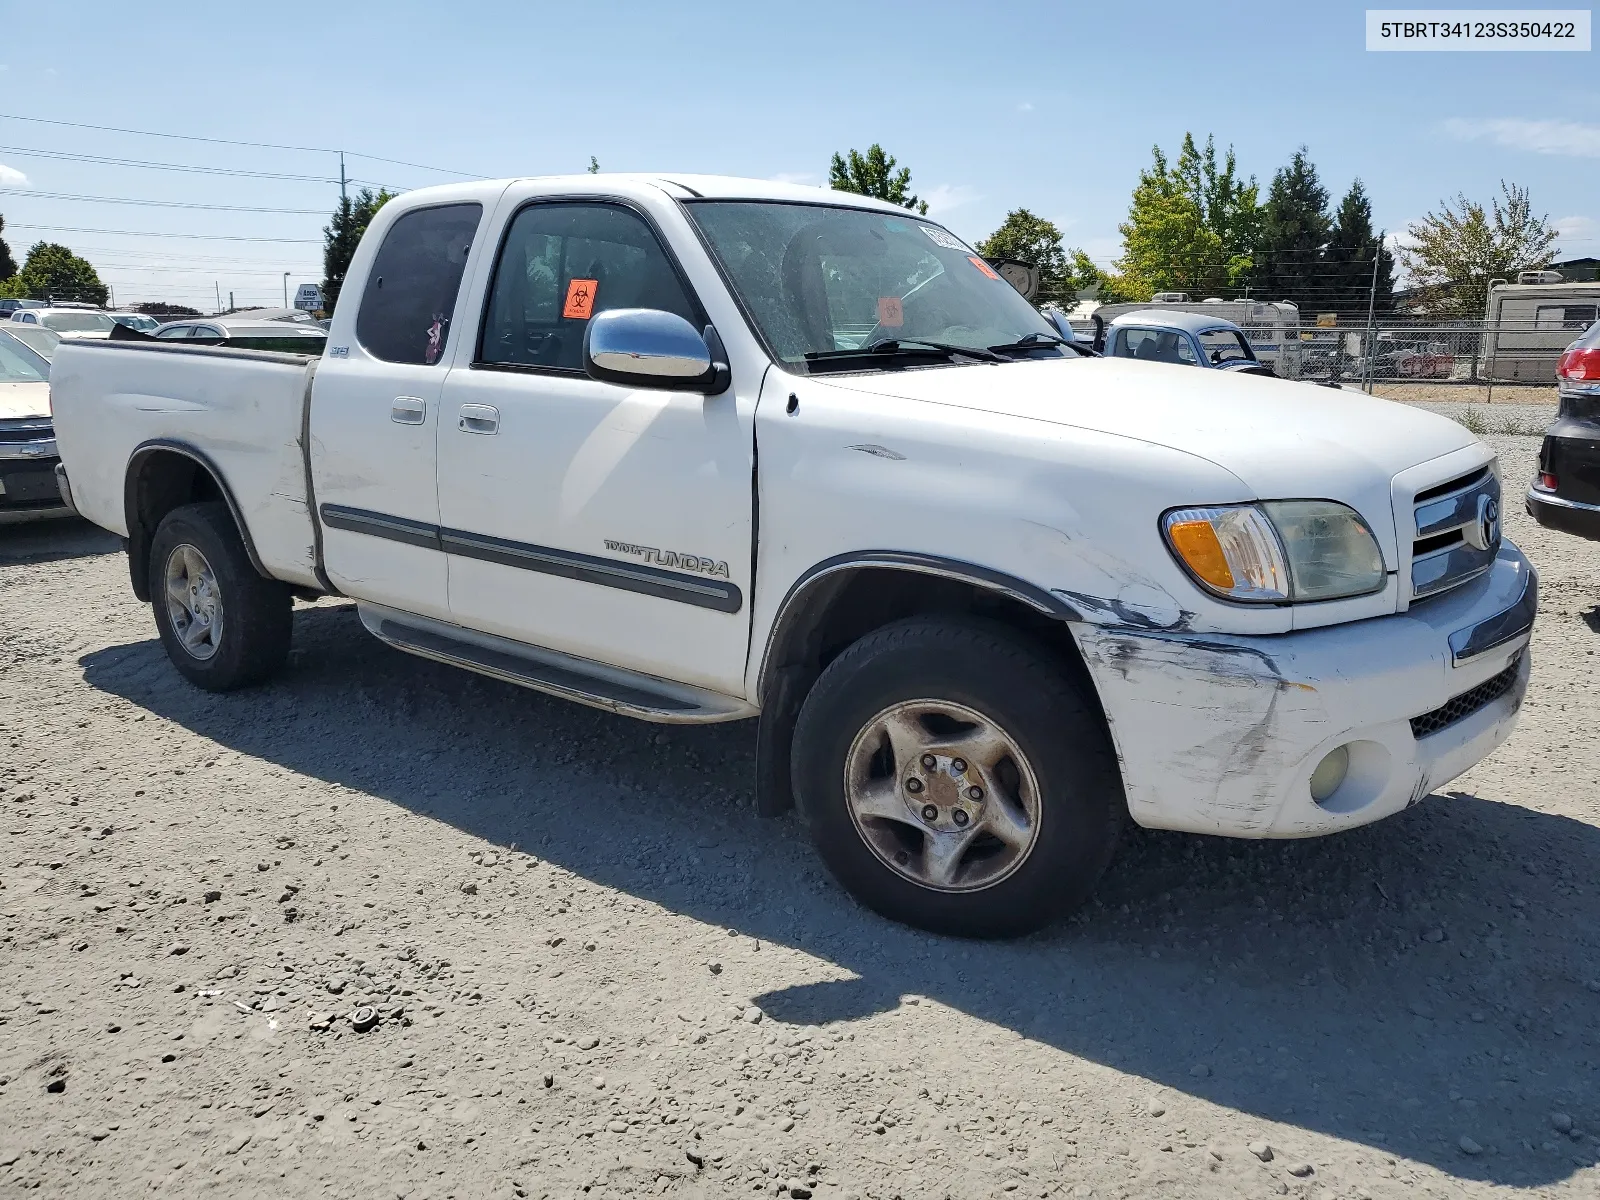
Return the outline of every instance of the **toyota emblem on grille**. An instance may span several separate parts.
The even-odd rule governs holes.
[[[1462,532],[1465,541],[1476,549],[1486,551],[1496,547],[1500,534],[1500,517],[1497,499],[1488,495],[1481,495],[1478,500],[1476,522],[1465,526]]]

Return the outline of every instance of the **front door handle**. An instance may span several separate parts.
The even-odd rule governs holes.
[[[497,433],[499,421],[499,412],[494,406],[475,403],[461,405],[459,420],[459,429],[465,432],[490,435]]]
[[[421,398],[405,396],[395,398],[391,407],[391,421],[395,423],[414,425],[424,424],[426,417],[426,402]]]

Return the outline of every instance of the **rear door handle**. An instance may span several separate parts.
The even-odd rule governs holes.
[[[391,407],[391,421],[395,423],[414,425],[424,424],[426,417],[426,402],[420,398],[401,395],[394,400]]]
[[[494,406],[484,404],[471,403],[460,406],[459,429],[465,432],[488,435],[497,434],[500,415]]]

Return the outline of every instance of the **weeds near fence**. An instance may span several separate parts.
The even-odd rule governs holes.
[[[1546,428],[1543,423],[1528,418],[1508,417],[1492,422],[1486,414],[1475,406],[1468,405],[1462,413],[1454,418],[1476,436],[1496,435],[1509,436],[1541,436]]]

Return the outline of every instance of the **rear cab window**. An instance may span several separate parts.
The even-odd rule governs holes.
[[[387,232],[369,271],[356,319],[356,337],[362,347],[381,361],[430,366],[441,361],[448,344],[451,322],[465,267],[483,212],[481,203],[469,202],[413,210],[400,216]]]

